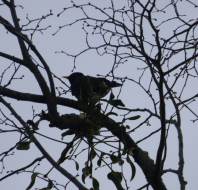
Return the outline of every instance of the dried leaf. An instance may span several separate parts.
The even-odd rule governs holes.
[[[129,164],[131,167],[131,180],[130,178],[131,182],[134,178],[136,173],[136,169],[135,166],[131,160],[129,156],[127,156],[127,159],[126,159]]]
[[[115,172],[113,171],[111,172],[107,175],[108,179],[109,179],[113,182],[117,189],[118,190],[124,190],[124,189],[121,184],[122,180],[122,176],[121,172]]]
[[[92,180],[93,190],[99,190],[99,183],[97,179],[92,177]]]
[[[17,145],[16,149],[19,150],[29,150],[31,141],[21,141],[23,142],[18,142]]]

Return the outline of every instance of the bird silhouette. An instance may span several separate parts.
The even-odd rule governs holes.
[[[114,81],[110,81],[105,78],[99,77],[95,77],[86,75],[86,77],[83,73],[77,72],[76,72],[66,77],[63,77],[68,79],[71,85],[71,87],[70,87],[72,95],[76,97],[79,100],[77,101],[83,102],[87,104],[96,104],[102,98],[108,94],[112,88],[118,87],[122,85],[121,84]]]

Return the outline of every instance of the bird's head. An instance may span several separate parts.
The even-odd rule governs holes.
[[[69,80],[70,82],[74,81],[81,80],[82,76],[83,77],[85,76],[83,74],[79,72],[75,72],[75,73],[70,74],[72,75],[67,76],[63,76],[63,78],[65,78]]]

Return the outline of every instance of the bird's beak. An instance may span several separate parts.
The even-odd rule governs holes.
[[[68,79],[70,77],[68,76],[61,76],[64,78]]]

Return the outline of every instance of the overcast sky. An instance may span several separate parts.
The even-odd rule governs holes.
[[[59,77],[70,74],[73,68],[73,59],[59,53],[54,52],[63,50],[72,53],[77,53],[85,47],[85,36],[82,31],[80,25],[75,25],[72,27],[66,28],[53,37],[52,35],[57,29],[59,25],[62,25],[77,17],[78,12],[74,13],[74,12],[63,15],[58,19],[55,15],[66,5],[68,1],[62,0],[56,1],[42,0],[26,1],[18,0],[16,4],[22,4],[25,9],[18,8],[18,12],[22,23],[26,22],[24,19],[27,14],[31,18],[35,18],[47,13],[51,10],[56,13],[45,22],[44,20],[43,26],[51,25],[52,27],[45,31],[44,34],[36,34],[33,41],[44,57],[49,65],[52,71]],[[197,173],[198,167],[197,163],[198,157],[197,149],[198,143],[198,134],[197,123],[193,123],[189,120],[193,119],[191,115],[187,112],[182,112],[182,128],[184,136],[184,140],[185,168],[184,172],[185,178],[188,182],[186,189],[192,190],[196,190],[198,186]],[[77,59],[76,70],[87,74],[96,76],[98,74],[105,75],[111,69],[113,61],[111,56],[100,57],[93,51],[84,54]],[[128,106],[134,108],[147,106],[148,107],[152,104],[145,97],[144,92],[136,86],[129,83],[127,84],[123,88],[121,95],[124,103]],[[20,54],[16,39],[6,33],[2,26],[0,26],[0,51],[4,51],[14,55],[19,56]],[[25,92],[29,92],[40,93],[39,88],[31,74],[21,69],[21,73],[26,72],[24,80],[18,81],[10,86],[14,89],[18,89]],[[30,151],[26,152],[22,151],[16,154],[16,158],[9,157],[6,167],[13,168],[24,164],[32,160],[31,155],[39,155],[39,153],[34,146]],[[168,148],[168,158],[166,164],[166,168],[176,168],[177,162],[177,157],[174,155],[177,150],[177,137],[173,129],[169,132]],[[7,179],[0,183],[0,189],[13,189],[14,186],[16,190],[23,189],[29,182],[29,178],[23,175]],[[139,72],[134,69],[137,68],[138,64],[129,62],[124,65],[116,72],[117,76],[130,76],[134,78],[139,77]],[[32,112],[31,103],[15,102],[15,107],[19,113],[23,116],[25,120],[30,119]],[[150,157],[155,158],[155,143],[159,143],[157,136],[144,142],[140,145],[143,149],[149,151]],[[19,138],[14,136],[13,137],[0,134],[0,151],[5,150],[10,145]],[[175,176],[167,174],[165,179],[168,189],[177,189],[178,187]],[[40,131],[53,137],[60,138],[60,131],[53,129],[49,130],[46,123],[43,123],[43,127]],[[189,5],[185,7],[185,2],[182,8],[187,15],[188,13],[190,17],[197,17],[197,12]],[[150,132],[150,128],[144,130],[140,130],[132,136],[135,140],[139,140]],[[62,146],[58,147],[52,143],[50,151],[54,158],[58,158],[57,152],[61,151]],[[10,19],[7,8],[4,6],[0,6],[0,15]],[[134,181],[133,190],[144,184],[140,178],[136,177]],[[197,85],[196,81],[192,81],[192,85],[189,87],[189,92],[193,91],[197,92]],[[4,68],[7,63],[0,59],[0,70]],[[70,112],[71,110],[59,107],[60,110]],[[101,189],[105,189],[105,183],[102,183]],[[114,190],[114,186],[108,184],[111,189]],[[75,190],[74,186],[70,186],[70,190]],[[97,175],[103,178],[103,173]],[[195,105],[192,109],[198,109]],[[166,28],[164,28],[164,33],[166,33]],[[41,138],[41,142],[46,142]],[[141,176],[141,172],[136,175]],[[152,122],[154,125],[159,123]],[[10,103],[14,101],[9,99]],[[19,187],[19,180],[21,184]],[[47,167],[48,163],[44,166]],[[36,108],[40,108],[38,105]]]

